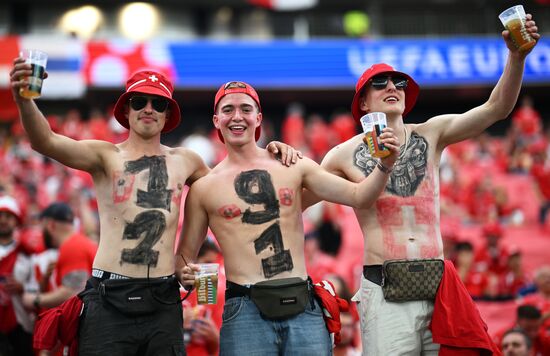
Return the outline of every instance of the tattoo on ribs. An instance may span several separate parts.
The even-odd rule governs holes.
[[[256,256],[266,250],[272,251],[273,255],[261,260],[263,273],[266,278],[270,278],[276,275],[293,269],[293,262],[290,250],[285,250],[279,221],[280,211],[280,206],[276,196],[275,191],[270,174],[264,170],[253,170],[241,172],[234,180],[234,186],[238,196],[244,201],[249,204],[263,205],[265,210],[252,212],[250,208],[246,209],[242,216],[241,221],[246,224],[258,225],[275,220],[254,242]]]
[[[166,217],[160,210],[147,210],[136,215],[133,222],[127,223],[123,233],[123,239],[129,239],[133,240],[143,237],[135,248],[122,250],[120,264],[127,263],[142,265],[149,265],[155,267],[158,262],[159,251],[153,250],[153,246],[160,240],[166,228]],[[173,190],[167,189],[168,183],[168,176],[165,156],[145,156],[137,160],[125,162],[125,173],[134,175],[144,170],[149,170],[149,175],[147,191],[139,189],[137,192],[137,198],[136,205],[143,208],[152,209],[162,209],[170,211],[170,205],[172,200]]]
[[[408,144],[401,147],[407,146],[407,151],[401,151],[398,159],[395,164],[385,189],[388,193],[403,197],[413,196],[425,177],[427,165],[428,143],[426,139],[413,131],[410,136]],[[367,176],[375,169],[377,160],[371,157],[365,144],[361,142],[355,151],[353,161],[355,166],[357,167]]]

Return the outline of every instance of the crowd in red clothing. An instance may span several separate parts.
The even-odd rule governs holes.
[[[472,297],[495,300],[514,298],[533,287],[533,278],[522,267],[523,254],[519,247],[501,243],[503,232],[510,226],[536,224],[550,236],[550,225],[547,216],[550,209],[550,159],[549,132],[544,132],[541,118],[528,99],[524,99],[521,106],[515,111],[506,137],[494,137],[484,134],[475,139],[450,146],[444,153],[441,165],[440,191],[442,218],[442,235],[445,245],[445,257],[454,261],[460,275]],[[81,232],[93,239],[98,239],[97,205],[91,177],[86,173],[70,169],[38,154],[32,150],[19,122],[3,126],[0,135],[0,187],[3,193],[15,197],[22,210],[23,221],[19,238],[33,253],[45,250],[37,218],[39,212],[52,202],[63,201],[69,203],[79,218]],[[363,239],[352,208],[324,202],[307,210],[304,214],[306,237],[306,258],[308,270],[314,281],[337,276],[347,290],[357,290],[361,274]],[[293,104],[281,126],[280,139],[319,162],[331,147],[356,135],[359,129],[348,113],[337,114],[328,121],[318,115],[305,116],[301,106]],[[120,143],[126,138],[127,131],[98,111],[93,111],[90,117],[83,121],[77,110],[69,110],[64,117],[50,116],[48,120],[55,131],[76,139],[97,139]],[[186,320],[202,325],[201,318],[214,321],[203,329],[206,336],[194,337],[192,344],[208,344],[210,326],[220,327],[221,310],[208,311],[187,300]],[[200,148],[192,146],[202,156],[211,167],[224,157],[223,148],[214,133],[210,135],[192,134],[199,137]],[[513,199],[505,181],[521,175],[528,179],[537,201],[518,201]],[[275,138],[274,130],[266,116],[261,144]],[[358,320],[351,316],[352,330],[349,349],[357,349]],[[477,244],[460,233],[461,228],[478,226]],[[547,318],[548,305],[539,301],[534,302]],[[183,145],[192,140],[181,140]],[[44,269],[49,264],[41,261]],[[531,213],[536,204],[536,214]]]

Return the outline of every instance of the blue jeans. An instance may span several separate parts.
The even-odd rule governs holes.
[[[266,355],[310,355],[315,356],[332,355],[332,346],[330,337],[323,318],[321,309],[316,300],[313,308],[309,302],[304,312],[286,320],[274,321],[262,318],[255,304],[248,296],[244,297],[236,297],[226,300],[223,313],[223,321],[220,334],[220,356],[233,355],[261,356]]]

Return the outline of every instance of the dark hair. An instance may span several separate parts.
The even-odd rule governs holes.
[[[473,246],[470,242],[464,241],[462,242],[458,242],[455,246],[455,250],[456,252],[465,251],[473,251]]]
[[[517,308],[517,319],[525,319],[536,320],[540,319],[542,315],[540,310],[536,307],[532,305],[522,305]]]
[[[202,257],[211,251],[218,253],[220,252],[219,248],[218,247],[214,241],[209,237],[203,242],[203,243],[200,248],[198,253],[198,257]]]
[[[503,335],[502,340],[509,334],[516,333],[522,335],[526,344],[527,348],[530,350],[532,346],[532,344],[531,340],[528,335],[527,335],[523,329],[516,327],[506,331]]]

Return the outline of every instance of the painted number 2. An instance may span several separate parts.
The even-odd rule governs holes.
[[[148,210],[138,214],[135,218],[133,222],[127,224],[123,233],[123,239],[138,239],[143,236],[142,240],[134,249],[123,249],[121,257],[122,262],[134,264],[157,266],[159,252],[151,248],[158,242],[166,227],[166,219],[163,213],[157,210]],[[166,189],[168,184],[168,177],[165,158],[162,156],[157,156],[147,157],[146,156],[134,161],[129,161],[125,163],[125,173],[136,174],[147,169],[149,170],[148,191],[137,190],[137,205],[144,208],[150,208],[164,209],[170,212],[170,206],[173,190]]]
[[[275,190],[268,172],[263,170],[253,170],[243,172],[237,176],[234,182],[236,192],[241,199],[250,204],[258,204],[264,206],[264,210],[252,212],[249,207],[243,214],[241,222],[257,225],[271,221],[278,218],[280,213],[279,202],[276,197]],[[254,241],[256,255],[267,249],[271,248],[274,254],[267,258],[262,259],[262,266],[265,278],[270,278],[282,272],[293,270],[293,261],[289,250],[285,250],[282,238],[279,222],[277,221],[271,225]]]

